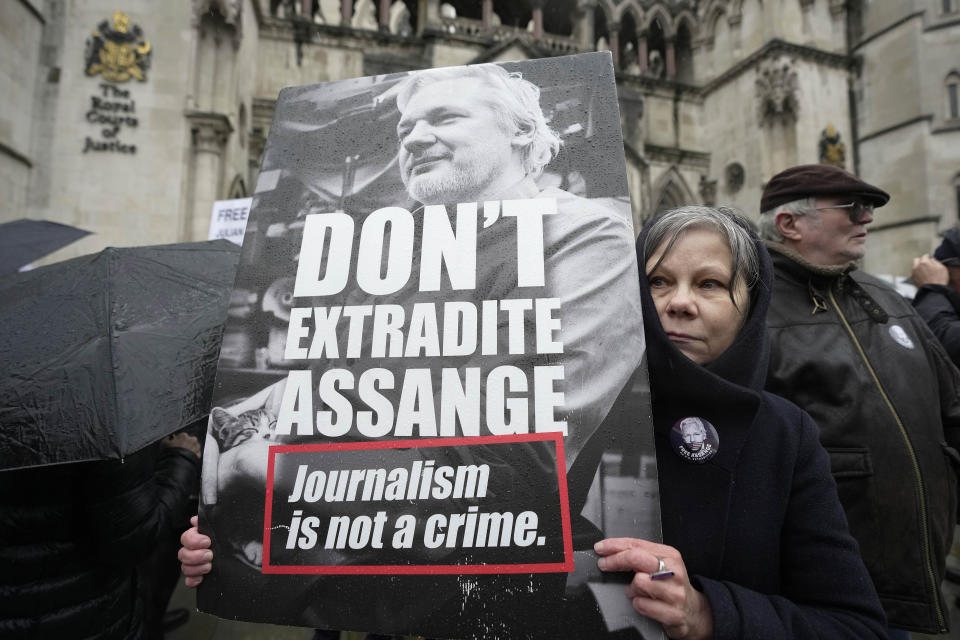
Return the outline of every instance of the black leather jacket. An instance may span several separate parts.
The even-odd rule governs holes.
[[[198,490],[199,460],[186,449],[166,448],[159,454],[157,444],[121,460],[54,465],[0,473],[0,638],[40,638],[135,639],[143,636],[136,567],[155,547],[160,537],[174,527],[187,528],[190,506],[187,497]]]
[[[766,389],[788,398],[811,414],[820,427],[821,441],[831,456],[831,467],[850,524],[885,609],[891,627],[929,633],[947,632],[949,618],[940,589],[955,522],[957,445],[960,441],[960,375],[934,336],[908,302],[883,282],[850,266],[821,268],[811,265],[781,245],[769,244],[775,267],[774,293],[768,320],[772,351]]]

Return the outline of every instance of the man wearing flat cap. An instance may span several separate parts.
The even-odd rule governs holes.
[[[918,290],[913,300],[914,307],[943,345],[954,364],[960,367],[960,227],[954,227],[943,233],[943,241],[935,251],[933,257],[926,254],[918,258],[914,258],[911,277]]]
[[[888,203],[888,193],[839,168],[827,165],[804,165],[785,170],[771,179],[762,194],[760,228],[774,261],[775,272],[774,292],[768,320],[771,352],[767,389],[792,400],[816,418],[846,514],[887,614],[891,638],[908,638],[906,630],[934,634],[948,632],[949,613],[940,591],[956,518],[958,445],[960,441],[960,373],[912,306],[886,283],[857,269],[865,252],[868,225],[874,220],[874,210]]]

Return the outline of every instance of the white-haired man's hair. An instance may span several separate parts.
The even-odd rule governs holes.
[[[497,119],[504,130],[510,133],[532,133],[531,142],[521,150],[525,174],[535,177],[539,176],[543,169],[557,154],[561,145],[560,137],[548,125],[539,101],[540,89],[517,72],[508,72],[499,65],[487,63],[467,66],[433,69],[413,73],[398,84],[397,105],[402,114],[410,99],[424,87],[437,82],[470,78],[476,79],[493,90],[485,95],[496,113]]]
[[[684,433],[691,428],[697,432],[702,433],[706,436],[706,431],[705,427],[700,419],[696,417],[689,417],[681,420],[680,427],[681,433]]]
[[[761,213],[759,224],[759,234],[762,239],[777,242],[782,242],[784,238],[778,229],[776,223],[776,217],[777,213],[784,211],[798,215],[816,215],[815,205],[816,207],[815,198],[807,197],[782,204]]]

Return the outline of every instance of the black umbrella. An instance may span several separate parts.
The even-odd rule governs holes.
[[[223,326],[240,250],[227,240],[206,242],[131,248],[114,248],[0,279],[0,470],[75,461],[123,457],[202,417],[208,412]]]
[[[71,226],[44,220],[20,219],[0,224],[0,274],[15,272],[22,267],[59,249],[91,233]]]

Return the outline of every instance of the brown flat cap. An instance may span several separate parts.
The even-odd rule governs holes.
[[[854,175],[835,166],[822,164],[809,164],[792,167],[777,174],[768,182],[761,196],[760,211],[764,212],[786,203],[808,197],[825,196],[855,196],[877,208],[886,204],[890,198],[889,194],[881,189],[863,181]]]

